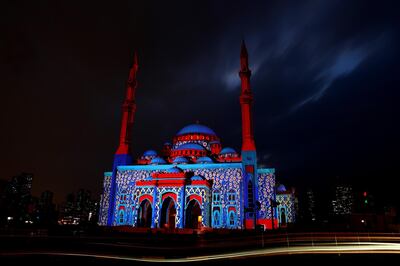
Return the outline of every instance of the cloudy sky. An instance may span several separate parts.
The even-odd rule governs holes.
[[[34,173],[34,195],[48,188],[55,192],[57,201],[62,201],[66,193],[85,187],[97,194],[101,192],[102,172],[110,170],[118,141],[122,101],[134,50],[139,52],[139,65],[136,120],[133,131],[133,149],[136,157],[149,148],[159,150],[165,141],[169,141],[180,128],[197,121],[210,127],[221,137],[223,145],[241,149],[241,128],[239,99],[239,56],[241,39],[245,39],[248,49],[255,103],[255,137],[260,164],[276,168],[278,180],[287,185],[325,187],[336,178],[381,191],[394,191],[393,183],[400,186],[397,164],[399,141],[399,65],[400,53],[398,8],[395,1],[110,1],[47,1],[7,1],[2,4],[0,50],[1,126],[1,178],[6,179],[23,171]]]

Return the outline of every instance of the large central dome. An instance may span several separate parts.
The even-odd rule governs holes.
[[[200,156],[205,156],[212,151],[213,147],[214,147],[213,153],[219,152],[220,148],[220,142],[218,137],[214,131],[208,127],[200,124],[191,124],[181,129],[175,136],[173,140],[172,153],[171,152],[172,157],[181,156],[193,155]],[[206,150],[200,152],[199,147]]]
[[[206,126],[198,124],[191,124],[181,129],[177,134],[177,136],[189,134],[204,134],[216,136],[216,134],[213,130]]]

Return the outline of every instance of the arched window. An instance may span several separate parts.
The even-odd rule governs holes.
[[[119,216],[118,220],[119,224],[124,224],[125,220],[124,210],[121,209],[119,212]]]
[[[281,208],[280,221],[282,226],[285,226],[287,222],[286,215],[286,210],[283,208]]]
[[[236,225],[236,216],[235,212],[231,210],[232,211],[229,211],[227,224],[229,228],[234,228]]]
[[[213,222],[213,227],[217,228],[221,226],[220,211],[218,210],[214,210],[212,218]]]

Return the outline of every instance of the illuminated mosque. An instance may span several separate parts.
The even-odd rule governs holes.
[[[239,99],[242,117],[242,148],[240,153],[229,147],[224,147],[218,135],[209,127],[199,124],[188,125],[177,132],[171,142],[164,143],[160,152],[152,150],[145,151],[139,159],[133,160],[131,153],[131,133],[136,109],[135,98],[135,91],[137,87],[136,76],[138,68],[137,54],[134,58],[134,63],[130,71],[125,99],[122,108],[122,119],[119,146],[115,154],[112,171],[104,173],[103,191],[100,204],[99,224],[105,226],[126,226],[150,228],[183,228],[200,229],[204,228],[247,229],[254,229],[257,225],[269,229],[295,222],[295,197],[293,192],[282,185],[275,187],[275,168],[258,168],[256,147],[254,138],[252,113],[253,95],[250,85],[251,72],[248,65],[248,54],[244,41],[241,47],[239,76],[241,80],[241,93]]]

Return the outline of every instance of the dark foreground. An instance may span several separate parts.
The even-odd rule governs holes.
[[[282,256],[256,257],[241,259],[227,259],[215,261],[187,262],[179,263],[179,265],[238,265],[297,265],[369,265],[379,265],[384,261],[397,261],[400,255],[388,254],[306,254],[304,255],[288,255]],[[159,265],[163,263],[171,265],[175,265],[177,263],[169,262],[145,262],[100,258],[73,256],[55,256],[33,255],[26,255],[22,256],[0,256],[0,264],[3,265],[74,265]]]
[[[177,264],[194,265],[204,264],[219,265],[227,264],[232,265],[254,264],[279,263],[279,265],[288,265],[292,263],[303,265],[340,264],[348,265],[356,263],[363,265],[376,265],[383,260],[400,259],[400,235],[391,233],[328,233],[324,232],[298,233],[273,232],[265,233],[255,232],[251,233],[211,234],[201,235],[193,234],[189,235],[161,234],[157,235],[147,234],[105,233],[97,232],[96,234],[80,235],[48,235],[32,234],[28,235],[6,234],[0,235],[0,265],[110,265],[143,265],[167,263],[173,265]]]

